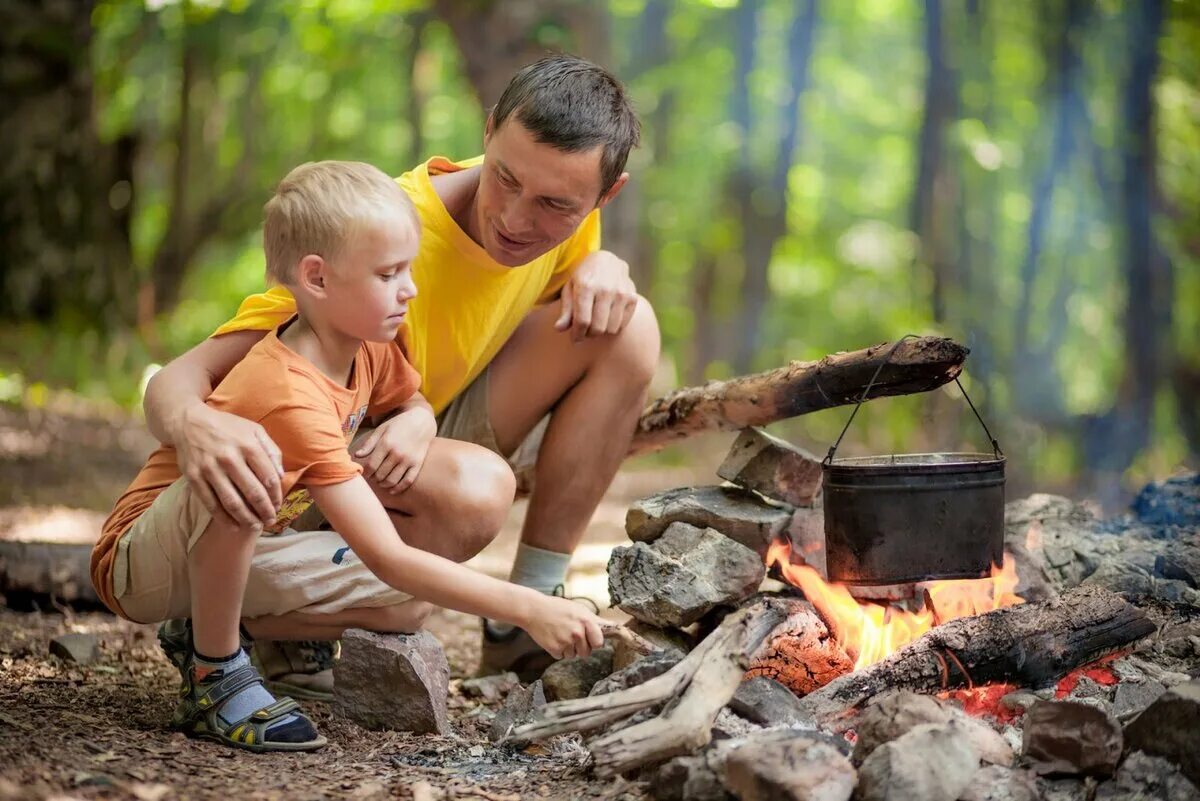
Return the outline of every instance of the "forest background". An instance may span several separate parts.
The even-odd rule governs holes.
[[[1041,488],[1120,505],[1144,482],[1199,463],[1200,436],[1200,3],[1177,0],[504,0],[261,0],[10,0],[0,6],[0,150],[0,402],[27,410],[95,404],[137,411],[145,381],[156,367],[204,338],[262,284],[261,207],[286,170],[303,161],[330,158],[366,160],[395,176],[435,154],[464,159],[481,152],[484,117],[513,71],[549,50],[567,50],[599,61],[627,83],[643,119],[643,145],[630,160],[631,184],[604,214],[605,245],[629,261],[640,290],[657,308],[665,345],[659,390],[859,348],[911,332],[948,335],[970,347],[964,382],[1010,456],[1010,497]],[[954,388],[921,397],[875,401],[855,420],[846,454],[982,448],[987,441]],[[780,425],[779,433],[822,453],[848,414],[836,409]],[[695,458],[677,450],[657,462]]]

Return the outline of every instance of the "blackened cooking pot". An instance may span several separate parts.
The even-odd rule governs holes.
[[[993,446],[993,453],[932,453],[834,459],[836,449],[879,373],[903,338],[894,345],[876,371],[842,431],[823,462],[823,491],[827,574],[830,581],[860,585],[904,584],[930,580],[979,578],[988,576],[993,565],[999,566],[1003,560],[1005,457],[959,382],[955,379]]]

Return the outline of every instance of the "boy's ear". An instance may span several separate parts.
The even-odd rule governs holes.
[[[297,289],[314,297],[323,298],[326,293],[326,282],[327,264],[322,257],[314,254],[310,254],[303,257],[297,265],[295,281]]]
[[[485,149],[494,131],[494,108],[488,115],[485,123],[484,136],[484,145]]]

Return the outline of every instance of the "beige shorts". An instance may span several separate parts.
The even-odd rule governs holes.
[[[488,414],[488,383],[489,369],[485,371],[454,399],[438,418],[438,436],[473,443],[489,449],[507,460],[516,477],[518,494],[527,494],[533,488],[534,470],[538,454],[550,419],[549,413],[540,420],[512,454],[501,453]]]
[[[375,608],[399,604],[411,598],[381,581],[361,562],[336,532],[284,530],[281,534],[258,536],[243,601],[242,613],[245,618],[300,612],[317,615],[334,613],[353,608]],[[113,593],[123,612],[132,620],[148,623],[191,616],[188,555],[212,518],[184,478],[168,487],[118,541],[113,577]]]

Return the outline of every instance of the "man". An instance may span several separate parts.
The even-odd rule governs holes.
[[[599,247],[599,213],[626,185],[625,159],[639,140],[640,126],[621,84],[605,70],[581,59],[558,54],[529,65],[514,77],[486,121],[484,156],[457,163],[436,157],[399,179],[417,206],[425,233],[413,271],[419,292],[401,335],[407,354],[422,376],[422,394],[374,431],[354,453],[407,543],[462,561],[480,551],[490,536],[471,526],[472,512],[496,481],[494,453],[502,455],[532,493],[511,580],[546,593],[561,592],[569,559],[627,450],[659,355],[659,333],[652,307],[636,293],[626,262]],[[219,505],[237,521],[272,520],[280,503],[278,450],[258,425],[214,411],[202,403],[207,394],[266,332],[292,315],[296,306],[285,289],[247,298],[235,319],[160,371],[148,385],[144,407],[150,428],[161,441],[177,447],[181,468],[210,509]],[[535,673],[550,660],[523,631],[484,623],[481,671]],[[277,668],[263,665],[284,688],[311,697],[325,696],[331,688],[327,657],[293,650],[276,654]]]

